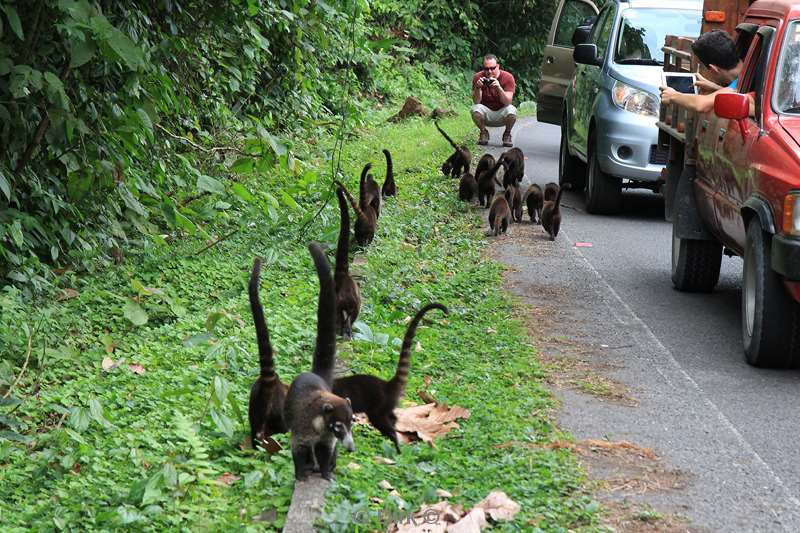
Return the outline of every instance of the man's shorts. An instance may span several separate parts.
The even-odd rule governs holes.
[[[482,104],[476,104],[470,109],[473,113],[477,112],[483,114],[485,118],[485,125],[494,127],[505,125],[505,118],[510,115],[516,116],[517,112],[516,108],[512,104],[495,111],[490,109]]]

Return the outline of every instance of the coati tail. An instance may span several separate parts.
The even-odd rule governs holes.
[[[554,212],[558,212],[560,207],[560,205],[561,197],[565,189],[571,189],[571,185],[568,183],[566,183],[560,187],[554,202]]]
[[[269,380],[277,379],[274,367],[273,354],[263,308],[260,302],[259,293],[261,262],[260,258],[255,258],[249,282],[248,291],[251,310],[253,317],[256,332],[259,355],[260,369],[260,376]]]
[[[389,382],[390,393],[396,402],[403,394],[407,384],[410,365],[410,357],[411,347],[419,324],[426,313],[433,309],[439,309],[448,315],[449,309],[441,303],[430,303],[419,310],[409,324],[403,340],[396,372],[394,376]]]
[[[386,177],[382,187],[382,194],[387,195],[396,195],[396,187],[394,183],[393,167],[393,163],[391,155],[388,149],[383,149],[382,151],[385,157],[386,161]]]
[[[336,194],[337,194],[341,216],[340,227],[336,253],[335,274],[337,279],[348,274],[348,255],[350,231],[350,225],[349,210],[342,187],[337,186]]]
[[[365,218],[366,216],[363,211],[360,207],[355,201],[355,200],[347,189],[340,181],[336,180],[334,182],[338,188],[341,188],[350,203],[356,214],[360,218]]]
[[[444,130],[442,130],[438,123],[438,121],[434,121],[435,125],[438,130],[445,138],[451,145],[455,150],[459,150],[460,148],[448,135]]]
[[[495,216],[494,224],[493,233],[494,236],[498,236],[500,233],[501,226],[503,218],[503,216],[499,214]]]
[[[314,261],[320,284],[318,308],[317,336],[312,368],[312,372],[320,377],[330,386],[332,385],[336,351],[335,325],[336,303],[336,296],[335,285],[331,273],[330,265],[324,253],[318,244],[312,242],[308,247]]]
[[[367,175],[370,170],[372,165],[371,163],[367,163],[362,170],[360,178],[359,187],[359,206],[363,209],[366,204],[367,206],[367,196],[366,183]]]

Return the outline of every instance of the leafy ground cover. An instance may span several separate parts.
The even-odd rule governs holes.
[[[247,530],[280,529],[292,492],[292,463],[287,449],[271,457],[240,445],[248,432],[245,414],[249,387],[257,372],[256,346],[245,289],[253,255],[263,255],[262,295],[280,374],[286,381],[309,366],[314,337],[317,282],[305,245],[311,239],[334,245],[340,215],[332,201],[303,235],[298,226],[329,191],[324,183],[310,179],[309,168],[324,173],[330,162],[310,143],[302,152],[305,166],[278,179],[257,173],[243,177],[238,194],[229,188],[209,192],[246,231],[227,232],[223,221],[191,236],[164,235],[163,243],[127,256],[123,263],[83,277],[65,274],[51,302],[29,303],[11,286],[0,293],[1,335],[21,338],[15,360],[31,360],[22,379],[9,362],[0,362],[0,505],[0,522],[6,531],[34,529]],[[582,476],[571,452],[541,446],[561,436],[548,417],[554,402],[542,385],[542,373],[521,325],[514,319],[512,303],[501,290],[500,267],[483,256],[481,219],[455,198],[456,183],[440,176],[436,167],[451,151],[428,120],[366,128],[346,146],[342,163],[354,191],[360,166],[369,159],[382,169],[380,149],[388,145],[394,154],[399,197],[387,201],[373,246],[354,255],[364,299],[359,339],[340,345],[340,359],[350,370],[391,376],[407,317],[429,300],[447,304],[452,312],[446,319],[433,312],[418,333],[407,397],[412,401],[423,388],[441,401],[470,409],[471,417],[433,447],[425,444],[404,445],[399,456],[382,436],[367,426],[356,427],[356,453],[341,453],[336,477],[320,527],[333,531],[375,531],[388,518],[436,499],[437,488],[451,492],[453,501],[472,505],[494,489],[503,490],[523,508],[513,523],[501,525],[498,530],[561,530],[594,527],[598,505],[581,491]],[[443,122],[455,138],[475,139],[467,116]],[[261,198],[266,190],[282,201],[252,209],[246,195]],[[396,498],[378,486],[385,479],[400,493]]]

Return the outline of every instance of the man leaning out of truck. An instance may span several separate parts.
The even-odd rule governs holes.
[[[719,30],[713,30],[701,35],[692,45],[692,51],[701,63],[708,68],[708,80],[697,73],[697,80],[695,84],[702,94],[689,94],[681,93],[669,87],[660,87],[662,104],[675,104],[701,113],[713,111],[716,94],[723,92],[736,92],[738,79],[743,67],[743,63],[738,54],[735,42],[726,32]],[[753,95],[749,95],[751,102],[750,115],[754,115],[754,102]]]

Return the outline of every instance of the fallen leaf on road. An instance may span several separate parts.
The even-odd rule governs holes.
[[[428,404],[401,409],[396,409],[395,413],[398,418],[396,425],[399,440],[405,443],[413,442],[419,440],[432,443],[434,439],[442,436],[459,427],[455,420],[460,418],[464,419],[469,418],[470,412],[466,409],[459,407],[450,407],[445,404],[429,403]]]
[[[447,528],[447,533],[480,533],[480,531],[488,525],[484,512],[480,509],[474,508],[457,522]]]
[[[503,491],[494,491],[475,506],[475,509],[480,509],[494,521],[505,520],[509,521],[513,519],[515,515],[519,512],[520,508],[519,504],[510,499]]]
[[[446,501],[442,501],[432,505],[425,505],[409,519],[394,523],[388,529],[389,533],[477,533],[490,527],[491,523],[502,520],[512,520],[519,511],[521,507],[501,491],[495,491],[491,493],[468,512],[459,504],[453,505]]]

